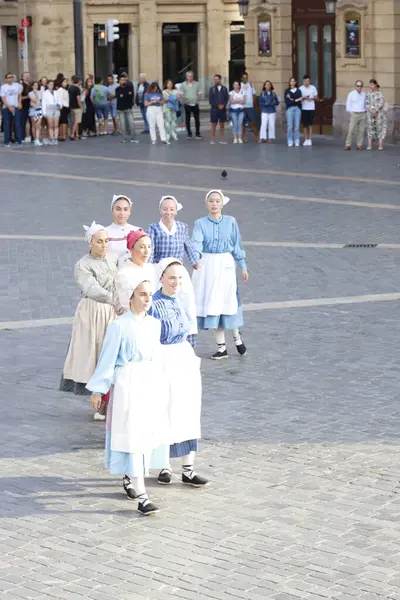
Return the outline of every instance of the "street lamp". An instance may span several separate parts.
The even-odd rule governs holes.
[[[242,17],[246,17],[248,16],[249,6],[249,1],[251,0],[237,0],[237,1],[239,8],[240,14]]]
[[[336,14],[336,8],[337,0],[325,0],[326,12],[327,14],[331,14],[332,15]]]

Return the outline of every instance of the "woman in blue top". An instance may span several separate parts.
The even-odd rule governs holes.
[[[170,144],[166,137],[163,114],[163,106],[165,101],[157,82],[152,82],[144,95],[144,105],[146,108],[146,116],[149,124],[150,134],[152,144],[156,144],[156,125],[158,129],[161,141],[165,144]]]
[[[182,465],[182,482],[193,487],[203,487],[209,484],[208,480],[196,474],[194,470],[194,460],[198,447],[198,440],[201,435],[200,419],[201,407],[201,385],[200,360],[195,354],[191,346],[186,340],[190,326],[188,316],[180,304],[177,296],[182,279],[183,265],[173,257],[169,257],[162,260],[159,264],[159,271],[162,287],[154,294],[151,314],[161,321],[161,345],[162,369],[161,378],[169,393],[167,393],[168,411],[168,426],[170,442],[169,458],[181,457]],[[159,484],[167,484],[171,483],[172,471],[166,456],[164,467],[159,474],[158,479]]]
[[[261,118],[260,139],[262,142],[275,140],[276,107],[279,105],[279,100],[274,90],[274,86],[268,79],[264,84],[259,99],[259,105],[262,111]]]
[[[296,147],[300,147],[300,130],[301,110],[302,94],[299,88],[298,88],[296,79],[292,77],[289,82],[289,87],[286,89],[284,94],[286,107],[287,131],[287,139],[289,148],[293,146],[293,142]]]
[[[194,225],[192,240],[194,247],[201,262],[199,270],[194,271],[192,278],[196,301],[198,329],[214,329],[218,349],[211,359],[218,360],[228,357],[225,338],[225,330],[233,330],[234,343],[239,354],[244,355],[246,351],[246,347],[241,338],[239,329],[243,324],[243,317],[239,294],[238,295],[235,263],[242,271],[243,281],[248,281],[248,275],[245,259],[245,253],[241,245],[241,238],[236,218],[222,214],[223,206],[230,200],[219,190],[211,190],[206,196],[205,200],[208,212],[208,216],[197,220]]]
[[[172,196],[163,196],[160,201],[159,206],[161,217],[160,221],[150,225],[147,232],[151,239],[152,249],[152,255],[149,262],[157,264],[163,259],[169,257],[173,257],[182,263],[185,253],[192,267],[196,270],[199,266],[189,233],[187,224],[175,220],[178,211],[182,210],[182,205]],[[182,270],[182,284],[179,289],[178,296],[180,303],[189,315],[190,325],[188,340],[195,348],[195,339],[198,331],[197,326],[196,307],[193,288],[189,274],[184,267]]]
[[[175,89],[172,80],[168,79],[165,83],[165,88],[163,92],[163,96],[165,103],[163,107],[164,123],[167,141],[170,141],[171,138],[178,142],[177,129],[177,114],[179,107],[178,93]]]
[[[167,387],[160,375],[161,362],[160,343],[161,326],[159,321],[147,314],[151,304],[152,292],[151,283],[143,279],[143,274],[139,269],[130,280],[130,286],[127,292],[130,297],[130,310],[118,318],[108,327],[96,370],[86,386],[92,393],[91,402],[96,411],[101,403],[102,396],[112,389],[107,414],[106,441],[106,466],[112,475],[123,475],[123,486],[129,498],[139,497],[138,510],[146,516],[158,512],[158,508],[149,501],[144,482],[144,478],[150,468],[161,468],[165,466],[165,456],[168,455],[170,434],[166,425],[168,421]]]

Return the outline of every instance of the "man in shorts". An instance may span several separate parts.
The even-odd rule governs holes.
[[[214,85],[210,88],[209,93],[210,114],[211,126],[211,144],[215,144],[215,135],[218,122],[220,125],[220,144],[226,144],[224,137],[224,131],[225,123],[227,120],[227,113],[226,109],[229,98],[228,89],[221,84],[222,79],[221,75],[217,74],[214,77]]]
[[[302,104],[301,115],[305,138],[303,146],[312,146],[312,126],[315,115],[315,102],[318,101],[318,92],[315,86],[311,84],[309,75],[305,74],[303,78],[303,84],[300,88],[302,96]]]
[[[244,117],[242,129],[242,139],[244,143],[247,143],[247,136],[246,127],[248,123],[251,127],[258,143],[260,142],[259,135],[259,131],[257,127],[257,120],[255,108],[256,92],[254,85],[249,81],[247,72],[243,72],[241,80],[241,90],[245,95],[245,102],[243,107],[244,113]]]
[[[117,103],[115,91],[118,86],[118,84],[114,82],[114,77],[111,73],[107,78],[108,82],[108,88],[109,112],[112,118],[113,124],[113,131],[112,135],[118,135],[118,124]]]
[[[69,106],[71,110],[73,117],[71,132],[71,140],[79,140],[79,126],[82,122],[82,112],[81,89],[79,85],[81,80],[77,75],[73,75],[71,79],[71,84],[68,89],[69,97]]]

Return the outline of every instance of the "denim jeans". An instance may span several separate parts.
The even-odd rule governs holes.
[[[301,112],[299,108],[292,106],[286,110],[287,126],[287,137],[288,143],[292,143],[299,144],[300,142],[300,126]]]
[[[241,136],[242,132],[243,131],[241,131],[244,118],[244,111],[240,109],[231,109],[230,114],[232,122],[232,134],[235,136]]]
[[[2,116],[4,127],[4,144],[8,146],[11,142],[11,136],[12,122],[14,122],[15,137],[18,144],[22,144],[21,119],[21,112],[19,109],[15,108],[14,116],[9,109],[3,107],[2,112]]]
[[[135,126],[134,122],[133,109],[127,109],[129,110],[119,111],[118,112],[120,124],[120,130],[124,141],[127,141],[129,136],[133,140],[135,137]]]
[[[141,105],[140,108],[140,109],[144,123],[145,129],[145,131],[149,132],[149,126],[147,118],[147,109],[146,107]]]

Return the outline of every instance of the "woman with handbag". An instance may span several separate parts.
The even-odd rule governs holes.
[[[164,123],[167,141],[170,141],[171,136],[173,140],[178,141],[177,130],[177,114],[179,110],[179,105],[178,94],[174,87],[173,81],[169,79],[165,83],[165,88],[163,92],[163,96],[165,103],[163,107]]]
[[[169,451],[168,404],[167,386],[160,374],[161,365],[160,358],[160,346],[161,324],[157,319],[147,314],[152,301],[152,285],[141,270],[136,269],[125,292],[129,298],[129,310],[109,325],[99,360],[95,372],[87,384],[87,389],[92,392],[91,402],[94,409],[98,410],[102,402],[102,395],[107,393],[111,388],[106,427],[106,466],[112,475],[123,475],[123,486],[128,498],[138,498],[138,511],[146,517],[158,512],[158,507],[149,500],[144,479],[150,468],[162,468]]]
[[[107,254],[108,244],[108,233],[104,227],[93,222],[90,227],[84,226],[86,233],[85,238],[89,246],[89,252],[76,263],[74,273],[76,281],[80,289],[82,297],[75,312],[71,338],[64,366],[62,378],[60,384],[60,391],[71,392],[77,395],[87,395],[86,384],[94,373],[101,350],[107,328],[116,316],[113,306],[113,289],[114,279],[117,269],[117,256]],[[93,420],[104,420],[104,417],[96,413]]]

